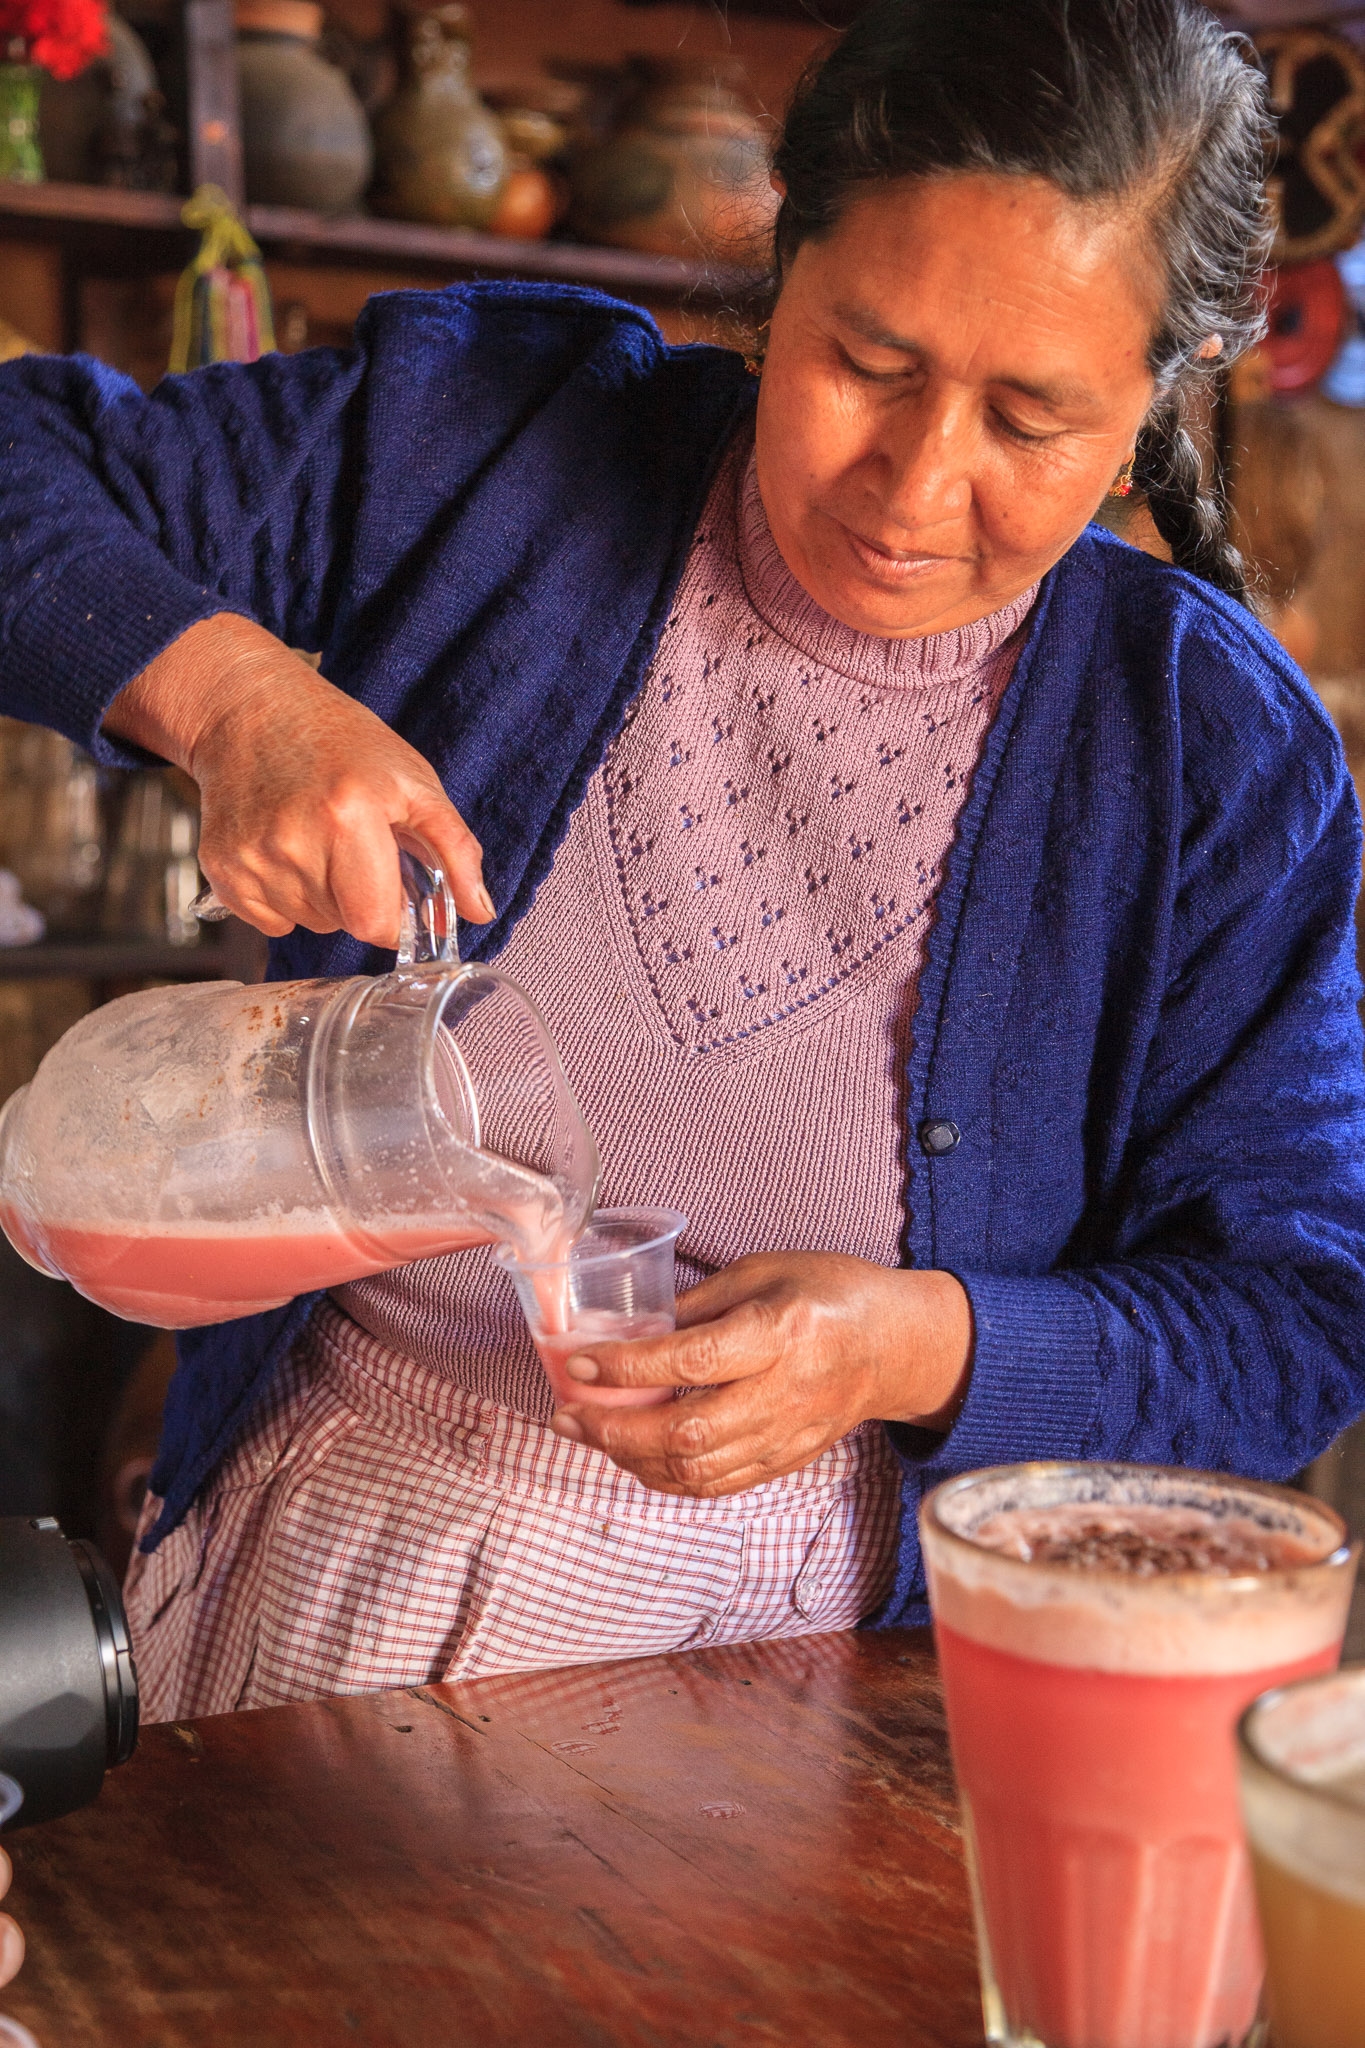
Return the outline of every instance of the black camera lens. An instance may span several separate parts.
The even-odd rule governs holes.
[[[55,1817],[90,1802],[98,1793],[106,1770],[126,1761],[135,1747],[138,1727],[138,1691],[127,1621],[117,1584],[105,1560],[91,1544],[67,1539],[53,1518],[0,1517],[0,1771],[17,1781],[25,1797],[11,1828]]]

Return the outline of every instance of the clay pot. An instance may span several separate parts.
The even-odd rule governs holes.
[[[248,200],[335,213],[354,206],[369,179],[373,151],[363,111],[344,74],[320,55],[317,45],[323,22],[323,9],[312,0],[237,0],[238,62],[241,92],[243,154]]]
[[[560,195],[552,178],[538,166],[512,156],[506,182],[496,211],[488,223],[491,233],[513,239],[540,240],[548,235],[560,212]]]
[[[584,95],[582,88],[556,78],[533,76],[490,84],[485,82],[480,93],[485,104],[498,116],[510,154],[537,165],[556,164],[565,157],[571,129],[580,111]]]
[[[567,210],[568,190],[563,165],[568,143],[568,119],[576,110],[581,94],[570,86],[549,79],[535,78],[483,87],[483,99],[499,118],[508,155],[509,175],[498,208],[490,223],[491,232],[516,239],[543,239]]]
[[[478,97],[469,79],[469,10],[452,3],[407,11],[404,75],[398,90],[374,120],[377,172],[370,200],[375,211],[395,217],[455,227],[488,228],[496,213],[508,178],[508,158],[500,123]]]
[[[768,139],[745,98],[743,69],[734,62],[658,61],[633,57],[613,135],[578,152],[573,165],[570,226],[584,240],[678,256],[717,256],[737,261],[760,262],[778,201],[769,184]]]

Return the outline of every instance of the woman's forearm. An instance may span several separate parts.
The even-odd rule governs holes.
[[[461,916],[482,923],[497,914],[482,881],[481,848],[447,798],[430,764],[368,709],[315,673],[311,665],[250,619],[225,612],[194,624],[152,660],[114,699],[104,719],[105,730],[185,769],[199,785],[202,804],[200,861],[224,904],[267,934],[281,935],[298,924],[319,932],[342,928],[376,946],[393,946],[399,926],[400,896],[395,834],[422,846],[445,869]]]
[[[246,718],[270,690],[286,698],[291,688],[317,681],[309,665],[253,620],[225,611],[191,626],[150,662],[110,703],[102,724],[108,734],[154,753],[191,773],[198,743],[213,725]]]

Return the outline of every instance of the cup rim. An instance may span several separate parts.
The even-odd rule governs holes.
[[[1361,1681],[1361,1689],[1365,1691],[1365,1662],[1353,1662],[1325,1671],[1312,1673],[1269,1689],[1252,1700],[1239,1716],[1236,1725],[1237,1748],[1241,1761],[1250,1763],[1276,1783],[1293,1791],[1296,1795],[1316,1800],[1323,1807],[1356,1815],[1365,1824],[1365,1800],[1347,1797],[1330,1786],[1304,1779],[1266,1755],[1256,1740],[1255,1725],[1262,1712],[1270,1709],[1286,1697],[1345,1677]]]
[[[518,1258],[510,1245],[499,1245],[493,1255],[499,1263],[526,1272],[581,1269],[636,1255],[676,1241],[689,1222],[681,1212],[665,1208],[621,1206],[596,1209],[584,1225],[585,1236],[595,1224],[635,1218],[654,1230],[654,1234],[629,1245],[578,1254],[579,1238],[565,1259],[528,1261]]]
[[[1116,1461],[1071,1459],[1024,1461],[973,1470],[939,1483],[924,1497],[919,1514],[937,1542],[1017,1573],[1064,1572],[1068,1578],[1150,1591],[1158,1587],[1180,1592],[1206,1588],[1224,1595],[1281,1585],[1306,1573],[1319,1573],[1346,1565],[1361,1550],[1360,1541],[1353,1540],[1343,1517],[1325,1502],[1284,1485],[1195,1468]],[[1101,1473],[1207,1483],[1290,1503],[1302,1501],[1337,1531],[1337,1545],[1322,1557],[1262,1571],[1224,1576],[1200,1571],[1170,1572],[1146,1578],[1102,1567],[1075,1568],[1046,1560],[1017,1558],[983,1545],[951,1528],[941,1517],[940,1503],[949,1495],[1006,1475],[1058,1476]]]

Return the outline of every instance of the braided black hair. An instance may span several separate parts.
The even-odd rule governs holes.
[[[1242,601],[1248,602],[1247,575],[1243,558],[1229,536],[1222,498],[1205,487],[1203,460],[1184,420],[1184,393],[1179,385],[1156,401],[1138,435],[1132,471],[1133,483],[1144,495],[1158,532],[1168,545],[1175,563]]]
[[[1200,457],[1185,418],[1195,387],[1253,345],[1265,328],[1259,281],[1271,238],[1263,185],[1273,137],[1264,79],[1242,39],[1225,31],[1198,0],[872,0],[830,56],[809,69],[798,87],[773,162],[786,190],[774,230],[778,278],[806,238],[830,230],[856,190],[882,180],[967,171],[1042,176],[1073,199],[1136,203],[1164,270],[1164,305],[1147,355],[1157,394],[1137,441],[1132,475],[1178,565],[1245,600],[1244,565],[1227,535],[1221,501],[1205,488]],[[1215,358],[1200,354],[1217,336],[1223,345]]]

